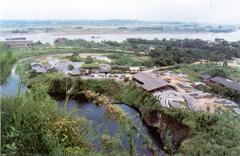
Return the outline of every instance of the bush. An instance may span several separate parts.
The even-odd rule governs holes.
[[[74,68],[75,67],[71,64],[68,65],[68,70],[73,70]]]
[[[91,56],[87,56],[85,60],[86,65],[87,64],[90,64],[94,62],[94,61]]]

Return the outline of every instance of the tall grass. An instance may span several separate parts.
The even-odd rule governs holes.
[[[61,110],[57,108],[57,103],[49,97],[44,95],[39,95],[39,94],[30,92],[22,96],[7,98],[2,98],[1,101],[2,116],[1,131],[2,138],[1,139],[2,153],[9,154],[18,154],[22,155],[27,154],[62,154],[66,152],[68,147],[72,147],[73,148],[77,147],[83,151],[87,151],[91,149],[91,143],[93,138],[94,140],[95,133],[88,121],[86,119],[72,116]]]

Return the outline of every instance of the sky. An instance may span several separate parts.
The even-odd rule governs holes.
[[[92,19],[96,20],[107,19],[132,19],[150,21],[171,21],[190,22],[213,23],[223,23],[240,24],[240,0],[0,0],[0,19],[21,19],[30,20],[37,19],[35,20],[52,19]]]

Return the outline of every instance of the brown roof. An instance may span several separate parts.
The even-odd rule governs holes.
[[[28,46],[28,45],[32,43],[32,41],[20,40],[8,40],[3,42],[5,43],[5,44],[11,48],[24,48]]]
[[[150,91],[163,87],[169,85],[167,82],[155,76],[148,74],[149,73],[139,72],[141,73],[134,74],[133,77],[135,79],[138,81],[140,81],[142,84],[142,86],[145,90]]]
[[[226,87],[234,89],[240,91],[240,83],[232,81],[233,80],[226,79],[222,77],[218,76],[211,78],[211,81],[213,81],[220,84],[225,86]]]

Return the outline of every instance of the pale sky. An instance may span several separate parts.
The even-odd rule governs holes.
[[[196,22],[219,23],[235,23],[240,24],[240,0],[0,0],[0,10],[1,8],[0,19],[133,19],[151,21],[181,21]]]

